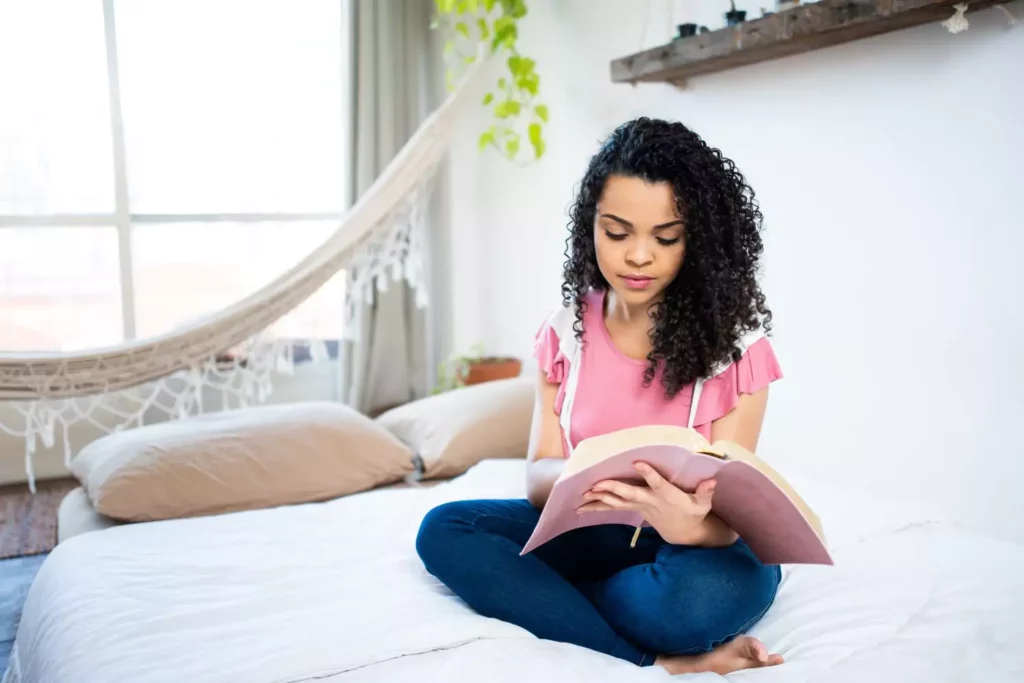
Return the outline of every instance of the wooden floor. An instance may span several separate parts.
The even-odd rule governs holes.
[[[0,559],[32,555],[49,552],[56,545],[57,531],[57,512],[61,501],[66,494],[79,484],[74,478],[37,482],[37,492],[33,495],[26,484],[17,484],[0,487]]]

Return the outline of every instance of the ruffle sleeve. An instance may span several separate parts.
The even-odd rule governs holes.
[[[740,395],[756,393],[783,376],[779,363],[768,338],[762,338],[749,347],[739,360],[731,364],[722,372],[704,383],[694,421],[694,426],[698,428],[705,426],[726,415],[738,405]]]
[[[534,356],[537,360],[540,368],[545,374],[549,382],[559,385],[554,407],[556,413],[560,414],[565,395],[564,381],[568,373],[569,361],[561,350],[559,336],[550,321],[546,321],[535,336],[534,349]]]

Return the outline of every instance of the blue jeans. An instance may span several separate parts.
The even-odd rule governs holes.
[[[518,555],[539,520],[539,511],[526,500],[469,500],[446,503],[431,510],[422,521],[415,547],[426,569],[478,613],[518,625],[540,638],[576,644],[644,666],[651,666],[658,654],[699,654],[742,634],[761,618],[773,602],[781,577],[780,567],[763,565],[741,540],[726,548],[704,548],[668,544],[652,529],[645,527],[634,548],[629,547],[635,528],[618,525],[592,526],[563,534],[525,556]]]

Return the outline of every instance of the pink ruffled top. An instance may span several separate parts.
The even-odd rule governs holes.
[[[568,435],[574,448],[583,439],[621,429],[650,424],[688,424],[694,385],[687,386],[671,400],[664,398],[660,370],[649,387],[643,387],[643,374],[647,361],[632,358],[624,354],[613,342],[604,321],[604,292],[594,292],[589,295],[587,308],[583,321],[585,343],[579,355],[581,364]],[[723,372],[704,382],[693,427],[710,440],[711,424],[731,411],[738,403],[740,394],[757,392],[783,376],[769,339],[761,338],[749,347],[739,361],[730,364]],[[558,334],[549,323],[545,323],[536,336],[534,353],[549,381],[560,385],[555,402],[555,411],[560,415],[564,401],[569,360],[560,352]]]

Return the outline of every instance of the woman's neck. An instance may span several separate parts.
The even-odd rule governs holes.
[[[615,294],[614,290],[608,289],[605,298],[604,315],[605,321],[624,331],[648,334],[655,324],[651,317],[648,305],[638,306],[630,306],[626,304]]]
[[[643,360],[647,358],[652,349],[651,334],[654,324],[647,305],[641,307],[625,305],[610,289],[606,294],[604,312],[604,325],[614,345],[625,355],[636,360]]]

